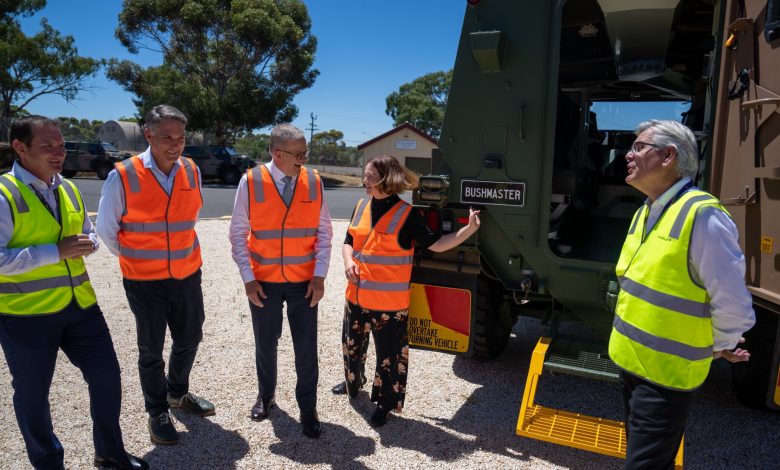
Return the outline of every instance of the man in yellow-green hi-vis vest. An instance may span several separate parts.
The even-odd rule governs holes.
[[[752,327],[755,321],[751,297],[744,284],[745,260],[739,245],[737,227],[717,198],[693,186],[698,167],[697,143],[691,130],[678,122],[653,120],[639,124],[636,139],[626,157],[628,173],[625,181],[648,197],[633,217],[616,269],[620,290],[609,346],[610,357],[620,367],[627,436],[626,469],[671,469],[694,401],[695,390],[706,380],[712,359],[722,357],[732,362],[748,361],[750,353],[737,347],[743,333]]]
[[[0,341],[12,378],[14,410],[31,464],[36,469],[64,469],[64,450],[53,431],[48,397],[59,349],[80,369],[89,386],[90,404],[75,404],[93,418],[94,464],[102,468],[147,469],[147,463],[125,452],[119,421],[121,406],[120,370],[110,334],[89,279],[83,258],[96,250],[99,244],[76,185],[59,175],[65,158],[64,141],[57,122],[42,116],[33,115],[12,122],[9,141],[18,158],[9,172],[0,176]]]

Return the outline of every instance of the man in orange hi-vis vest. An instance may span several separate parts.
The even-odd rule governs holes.
[[[208,401],[189,392],[189,377],[202,336],[202,325],[205,318],[201,286],[201,261],[199,241],[194,229],[202,203],[200,173],[191,159],[180,157],[185,144],[186,116],[170,105],[157,105],[145,115],[144,134],[150,147],[142,154],[123,160],[109,175],[103,187],[97,218],[97,233],[111,252],[119,257],[126,294],[136,320],[139,355],[139,372],[146,410],[149,414],[148,426],[152,442],[164,445],[178,444],[178,435],[169,415],[169,407],[175,407],[202,416],[214,415],[214,406]],[[167,327],[171,330],[172,342],[167,378],[162,354]]]
[[[233,258],[239,269],[251,309],[256,349],[256,364],[259,387],[258,399],[251,410],[251,418],[256,421],[267,419],[269,409],[274,408],[277,371],[277,346],[282,327],[282,302],[287,303],[287,314],[293,342],[297,377],[296,394],[304,436],[318,438],[322,430],[316,411],[316,396],[318,376],[317,337],[317,305],[324,293],[324,279],[327,273],[331,250],[332,226],[320,178],[316,171],[303,167],[309,153],[303,131],[289,124],[280,124],[273,129],[270,136],[271,162],[248,170],[239,183],[230,228],[230,238]]]

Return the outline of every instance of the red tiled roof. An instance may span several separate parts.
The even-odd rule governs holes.
[[[358,150],[361,150],[366,147],[392,134],[400,131],[406,129],[410,130],[416,133],[420,136],[429,141],[435,145],[437,145],[437,141],[427,134],[409,123],[407,121],[401,125],[363,143],[358,145]]]

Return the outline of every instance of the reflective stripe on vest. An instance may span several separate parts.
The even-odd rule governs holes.
[[[140,232],[144,233],[155,232],[177,232],[195,229],[196,221],[183,221],[181,222],[174,222],[170,223],[166,222],[151,222],[147,223],[143,222],[121,222],[119,227],[123,230],[129,232]]]
[[[155,260],[181,260],[187,258],[196,250],[200,247],[198,238],[196,234],[193,246],[177,250],[158,250],[136,249],[120,246],[120,255],[125,257],[138,259]]]
[[[727,213],[714,197],[694,188],[682,194],[679,199],[671,203],[652,229],[644,234],[648,208],[645,204],[637,211],[616,266],[616,271],[621,288],[609,346],[609,353],[614,362],[623,369],[646,380],[668,388],[683,390],[690,390],[700,386],[708,374],[713,352],[713,343],[710,299],[705,289],[691,278],[688,264],[691,234],[698,209],[710,205]]]
[[[0,275],[0,314],[27,316],[53,314],[65,309],[75,299],[80,307],[86,309],[97,302],[82,258],[62,260],[54,264],[39,267],[21,274]],[[0,195],[8,201],[13,219],[13,231],[7,248],[23,248],[35,245],[55,244],[66,237],[82,233],[86,214],[76,186],[64,179],[58,188],[60,204],[59,210],[60,222],[56,220],[32,190],[12,175],[0,175]]]
[[[9,205],[12,200],[16,208],[15,212],[21,213],[25,213],[29,212],[29,208],[27,204],[21,194],[16,184],[9,179],[5,177],[0,177],[0,185],[4,187],[11,195],[11,199],[9,201]]]
[[[370,310],[389,311],[396,311],[408,308],[410,299],[410,281],[413,256],[413,248],[405,249],[398,244],[398,234],[412,209],[410,205],[400,200],[379,219],[374,227],[371,226],[370,199],[360,199],[356,207],[348,229],[353,239],[353,258],[360,274],[357,283],[347,283],[346,296],[348,301]]]
[[[258,230],[251,232],[255,239],[260,240],[278,239],[283,236],[287,238],[294,238],[311,237],[316,235],[317,228],[303,228],[301,229],[271,230]]]
[[[25,294],[62,287],[79,286],[85,282],[89,281],[89,277],[86,272],[76,276],[62,276],[35,280],[25,281],[15,283],[11,282],[0,282],[0,294]]]
[[[200,247],[195,228],[202,200],[195,167],[189,158],[180,158],[177,172],[174,176],[170,195],[166,193],[150,169],[144,167],[142,158],[135,156],[118,163],[116,167],[124,188],[126,209],[121,219],[118,236],[120,265],[124,278],[137,280],[183,279],[195,273],[201,265]]]
[[[251,266],[256,279],[266,282],[302,282],[310,280],[314,276],[316,235],[319,225],[321,206],[321,181],[317,171],[303,167],[297,177],[291,202],[289,207],[285,204],[268,168],[264,165],[247,170],[248,205],[249,209],[250,231],[248,242]]]
[[[259,264],[264,265],[299,265],[311,262],[316,259],[314,253],[309,255],[297,256],[288,256],[272,258],[265,258],[253,252],[250,252],[250,258]]]

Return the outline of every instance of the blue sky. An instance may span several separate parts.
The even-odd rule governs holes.
[[[385,113],[385,98],[400,86],[426,73],[449,69],[453,66],[466,0],[304,0],[312,20],[312,31],[319,41],[315,67],[321,72],[313,87],[299,94],[295,100],[300,115],[293,123],[302,128],[308,128],[312,111],[317,117],[315,124],[320,130],[338,129],[344,132],[347,145],[357,145],[392,128],[392,121]],[[47,6],[35,16],[21,19],[26,34],[38,32],[40,17],[46,17],[52,26],[63,34],[73,36],[80,55],[98,58],[130,59],[144,66],[161,64],[161,55],[146,51],[136,55],[130,54],[114,36],[121,5],[121,0],[49,0]],[[88,83],[94,88],[70,103],[59,97],[41,97],[28,106],[28,111],[51,116],[72,116],[80,118],[107,120],[135,114],[130,96],[101,72]]]

